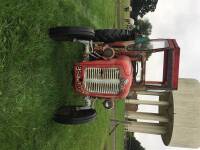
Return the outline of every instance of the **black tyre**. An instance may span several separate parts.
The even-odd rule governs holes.
[[[103,42],[108,43],[118,41],[125,41],[134,40],[135,38],[135,36],[133,32],[128,30],[122,29],[98,29],[100,30],[95,30],[95,37],[94,41],[99,42]]]
[[[63,106],[59,108],[56,112],[54,116],[54,121],[59,122],[57,123],[68,124],[77,124],[86,123],[96,118],[96,113],[95,109],[88,109],[76,110],[77,106]]]
[[[71,41],[75,38],[81,40],[90,40],[94,39],[95,35],[95,33],[93,29],[85,27],[53,27],[55,28],[50,28],[49,30],[49,34],[50,38],[51,38],[56,41]]]

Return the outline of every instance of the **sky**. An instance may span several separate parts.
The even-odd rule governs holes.
[[[195,78],[199,80],[200,80],[200,66],[197,64],[200,64],[200,28],[200,0],[159,0],[155,12],[149,13],[148,13],[145,17],[149,19],[152,24],[153,28],[152,29],[152,33],[151,37],[154,38],[175,38],[177,41],[181,49],[180,70],[180,77]]]
[[[148,18],[153,26],[151,38],[172,38],[176,39],[179,46],[181,50],[180,63],[179,77],[184,78],[194,78],[200,80],[200,22],[200,0],[159,0],[155,12],[149,13],[144,18]],[[179,148],[167,147],[163,144],[161,139],[159,135],[155,135],[136,133],[136,137],[142,144],[147,150],[191,150],[187,148]],[[141,107],[138,109],[144,111],[144,110],[153,112],[156,111],[155,108],[149,108]]]

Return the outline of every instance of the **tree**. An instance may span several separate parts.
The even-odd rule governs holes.
[[[151,34],[152,28],[152,26],[148,19],[143,20],[141,19],[137,20],[135,23],[136,29],[135,30],[140,34],[147,37]]]
[[[132,6],[131,18],[134,18],[132,19],[137,20],[138,16],[140,16],[142,18],[146,13],[155,11],[158,0],[131,0],[131,8]]]
[[[140,142],[133,136],[135,135],[129,135],[131,134],[127,135],[128,137],[127,136],[126,146],[126,150],[145,150],[144,146],[143,148]]]

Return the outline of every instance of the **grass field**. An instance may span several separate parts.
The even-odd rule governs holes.
[[[0,92],[0,150],[55,150],[102,150],[107,138],[110,114],[111,113],[102,108],[101,102],[97,102],[96,107],[98,115],[95,121],[85,125],[69,126],[59,125],[52,121],[52,115],[56,108],[64,104],[68,105],[81,103],[81,97],[73,92],[71,84],[72,82],[72,67],[74,63],[81,60],[83,46],[77,44],[65,43],[56,43],[48,38],[48,28],[53,26],[62,25],[77,25],[88,26],[98,28],[111,28],[116,24],[115,9],[115,0],[91,0],[87,1],[81,0],[60,0],[56,1],[46,0],[0,0]]]
[[[116,149],[119,150],[124,150],[124,128],[123,124],[121,124],[117,127],[116,132]],[[117,105],[118,105],[116,111],[116,118],[114,119],[120,120],[124,120],[124,110],[125,106],[123,101],[119,101]]]
[[[117,2],[117,13],[116,11],[117,17],[117,26],[121,28],[127,28],[127,24],[128,25],[126,21],[124,19],[130,18],[130,12],[125,11],[125,9],[128,5],[129,7],[131,2],[129,1],[131,0],[116,0]]]

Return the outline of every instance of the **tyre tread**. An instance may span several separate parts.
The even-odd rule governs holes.
[[[98,29],[100,30],[95,30],[95,38],[94,40],[98,42],[106,42],[106,43],[118,41],[124,41],[133,40],[134,38],[134,37],[132,33],[132,32],[129,31],[124,29]]]

